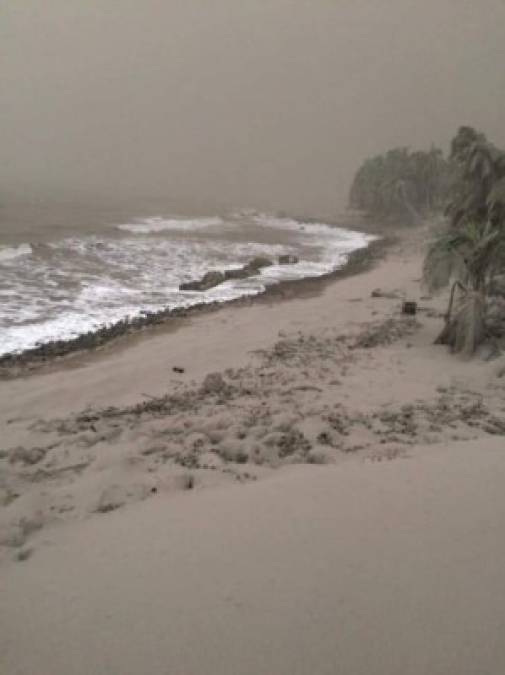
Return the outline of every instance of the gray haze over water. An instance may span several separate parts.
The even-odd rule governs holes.
[[[119,218],[126,212],[144,216],[163,211],[210,214],[241,206],[327,217],[343,208],[353,171],[364,157],[397,145],[428,146],[432,141],[445,146],[459,124],[471,124],[484,130],[492,140],[505,145],[505,5],[502,0],[171,0],[3,0],[0,7],[0,148],[0,235],[28,229],[68,218],[85,227],[99,214],[114,220],[112,204]],[[46,195],[61,204],[56,216],[47,212]],[[10,207],[12,192],[20,196],[24,206]]]

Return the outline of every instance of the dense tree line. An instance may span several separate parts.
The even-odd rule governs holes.
[[[452,173],[450,163],[445,159],[441,150],[433,147],[428,151],[411,151],[404,147],[390,150],[386,153],[366,160],[356,173],[350,192],[350,203],[351,207],[381,218],[407,217],[417,219],[426,214],[442,208],[450,189]]]

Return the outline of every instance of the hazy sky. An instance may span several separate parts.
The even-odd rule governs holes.
[[[329,214],[343,203],[354,169],[364,157],[396,145],[428,146],[432,141],[445,145],[460,123],[476,125],[498,144],[505,145],[505,3],[501,0],[45,0],[2,0],[0,7],[0,186],[49,186],[62,192],[71,188],[98,190],[104,194],[163,194],[178,199]]]

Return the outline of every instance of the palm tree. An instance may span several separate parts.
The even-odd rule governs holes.
[[[450,158],[459,173],[459,180],[455,183],[452,196],[447,211],[453,225],[457,226],[462,220],[469,219],[480,222],[490,220],[496,224],[503,223],[503,217],[505,213],[505,190],[503,186],[505,179],[505,153],[488,141],[484,134],[478,132],[471,127],[463,127],[459,129],[457,134],[451,143],[451,151]],[[498,188],[501,182],[502,188]]]
[[[435,342],[449,345],[452,350],[471,354],[489,334],[486,318],[493,279],[498,273],[505,271],[505,153],[491,144],[483,134],[470,127],[460,127],[451,144],[450,160],[455,172],[447,214],[451,217],[449,225],[435,240],[429,250],[424,263],[423,277],[426,285],[434,291],[452,283],[449,304],[445,319],[445,327]]]
[[[423,280],[430,291],[436,291],[451,284],[450,300],[445,319],[445,326],[435,343],[448,344],[452,351],[471,355],[488,334],[486,316],[489,292],[494,276],[505,268],[505,228],[493,223],[489,220],[478,222],[469,220],[460,223],[457,228],[451,227],[441,232],[431,246],[424,261]]]

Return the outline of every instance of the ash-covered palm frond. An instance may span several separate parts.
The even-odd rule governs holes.
[[[493,276],[505,270],[505,228],[494,224],[490,221],[482,222],[466,221],[457,228],[450,227],[439,234],[430,247],[424,262],[423,275],[424,284],[433,292],[451,284],[450,300],[446,314],[446,324],[436,343],[449,345],[452,351],[471,354],[486,337],[486,319],[487,299]]]
[[[505,226],[505,154],[502,161],[503,163],[503,176],[498,180],[495,183],[492,187],[487,197],[487,207],[489,215],[489,219],[496,225],[500,225]]]
[[[485,322],[486,304],[484,294],[474,291],[465,294],[458,302],[456,310],[453,317],[447,322],[442,332],[435,342],[448,345],[452,352],[456,353],[460,353],[466,356],[471,356],[486,337],[486,326]]]
[[[469,252],[468,263],[469,272],[473,280],[474,289],[485,289],[487,282],[504,265],[503,251],[505,243],[505,230],[500,226],[495,226],[489,221],[482,225],[474,226],[472,245]]]
[[[452,226],[457,227],[465,220],[472,220],[480,222],[490,221],[494,224],[505,223],[505,204],[502,181],[505,177],[505,153],[489,142],[485,135],[476,131],[470,127],[461,127],[452,142],[450,159],[460,177],[453,184],[446,213],[451,217]]]
[[[452,278],[466,283],[467,271],[465,259],[466,250],[470,247],[470,238],[466,232],[451,229],[441,232],[432,243],[429,248],[423,264],[423,285],[431,292],[436,292],[448,286]]]
[[[485,289],[488,281],[495,273],[505,270],[505,228],[493,225],[490,221],[484,223],[472,222],[466,222],[456,229],[449,228],[441,232],[431,245],[425,258],[423,268],[423,282],[430,291],[434,292],[447,286],[451,280],[458,280],[463,284],[474,290]]]

